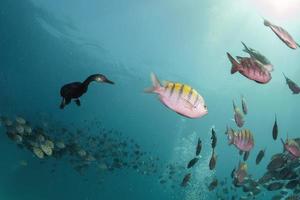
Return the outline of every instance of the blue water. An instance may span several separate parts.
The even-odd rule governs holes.
[[[299,96],[291,94],[282,75],[282,71],[296,82],[300,84],[300,51],[287,48],[262,22],[263,13],[248,1],[225,0],[221,1],[171,0],[160,1],[132,0],[125,1],[107,0],[92,0],[88,1],[70,0],[56,1],[0,0],[0,86],[1,90],[0,103],[0,115],[12,117],[21,116],[35,125],[55,126],[55,124],[73,129],[85,127],[88,122],[98,122],[105,128],[120,131],[124,137],[133,138],[146,151],[160,158],[158,174],[145,176],[128,169],[101,173],[91,168],[83,175],[78,174],[65,159],[56,161],[50,160],[43,163],[29,151],[20,148],[6,137],[4,126],[1,128],[0,141],[0,200],[33,200],[68,199],[79,200],[114,199],[184,199],[188,200],[201,199],[216,199],[215,195],[209,192],[206,187],[214,176],[220,179],[229,178],[232,168],[237,165],[240,158],[235,148],[227,145],[227,139],[224,133],[227,125],[236,128],[233,119],[232,99],[240,103],[240,96],[245,95],[249,108],[245,128],[251,129],[255,138],[255,146],[248,161],[249,173],[258,178],[265,172],[266,165],[272,155],[282,151],[282,146],[279,140],[273,141],[271,135],[275,112],[278,116],[279,130],[279,137],[285,138],[287,131],[290,138],[299,137],[298,120],[300,116]],[[161,80],[170,80],[188,84],[197,89],[206,101],[209,111],[208,115],[199,119],[187,119],[171,111],[161,104],[154,95],[143,93],[144,88],[151,86],[150,72],[155,72]],[[260,85],[237,74],[230,75],[230,64],[226,56],[227,51],[235,55],[240,55],[242,48],[241,41],[265,54],[275,66],[271,82],[265,85]],[[87,76],[94,73],[103,73],[116,82],[114,86],[92,84],[88,92],[81,100],[82,106],[78,107],[73,103],[63,110],[59,109],[61,98],[59,94],[60,87],[65,83],[84,80]],[[196,141],[200,136],[204,144],[199,163],[193,170],[193,177],[189,186],[185,188],[176,187],[172,189],[170,185],[179,185],[181,181],[164,185],[160,184],[158,177],[166,171],[166,166],[170,163],[178,163],[184,165],[193,157]],[[263,16],[285,26],[296,40],[300,41],[299,13],[288,18],[282,18],[270,15]],[[210,141],[210,127],[215,127],[218,137],[217,153],[218,157],[216,170],[210,171],[207,166],[211,154]],[[267,155],[259,166],[255,166],[255,157],[259,150],[267,147]],[[270,199],[274,193],[263,192],[257,199]],[[97,135],[96,127],[90,123],[88,134]],[[19,164],[21,160],[26,160],[28,165],[23,167]],[[55,173],[49,173],[55,164]]]

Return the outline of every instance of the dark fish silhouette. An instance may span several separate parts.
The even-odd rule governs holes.
[[[209,169],[211,170],[215,169],[217,160],[217,156],[215,154],[214,148],[213,151],[209,164]]]
[[[247,161],[250,154],[250,151],[246,151],[244,154],[243,159],[245,161]]]
[[[300,88],[295,82],[290,79],[283,73],[284,76],[286,80],[286,82],[289,88],[293,93],[294,94],[299,94],[300,92]]]
[[[300,185],[300,181],[298,180],[290,180],[285,186],[285,188],[289,189],[293,189],[299,185]]]
[[[196,149],[196,157],[197,155],[198,157],[201,152],[202,146],[202,142],[200,138],[199,137]]]
[[[187,166],[187,168],[191,168],[192,167],[198,162],[199,158],[192,158],[194,159],[190,160]]]
[[[281,189],[284,185],[282,182],[272,182],[274,183],[269,183],[271,184],[267,185],[266,189],[270,191],[273,191]]]
[[[216,147],[217,141],[216,133],[213,127],[211,131],[212,132],[212,136],[211,137],[212,143],[211,144],[213,149]]]
[[[182,181],[181,185],[182,187],[186,187],[188,184],[191,178],[191,173],[189,173],[185,175]]]
[[[211,180],[213,181],[209,184],[208,189],[210,191],[214,190],[218,185],[218,180],[217,179],[213,179],[215,180]]]
[[[278,128],[277,121],[277,117],[275,114],[275,121],[273,126],[272,135],[274,140],[276,140],[278,136]]]
[[[258,154],[257,153],[256,161],[256,165],[258,165],[261,161],[265,155],[265,148],[264,150],[260,150]]]

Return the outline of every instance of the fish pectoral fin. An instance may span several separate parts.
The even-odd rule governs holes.
[[[187,109],[193,110],[195,107],[193,104],[186,99],[184,98],[180,98],[182,99],[184,103],[184,107],[189,108]]]

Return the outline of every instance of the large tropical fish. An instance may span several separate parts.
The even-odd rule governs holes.
[[[227,55],[229,59],[232,64],[231,74],[238,72],[249,79],[261,84],[265,84],[269,82],[272,79],[270,71],[266,68],[265,68],[263,64],[258,61],[254,58],[238,57],[237,57],[239,61],[238,63],[228,52]]]
[[[289,47],[292,49],[297,49],[295,48],[299,47],[299,43],[298,45],[293,38],[286,30],[279,26],[277,26],[266,20],[264,20],[264,25],[271,28],[271,29],[279,38],[281,40]]]
[[[233,132],[235,133],[230,132],[227,134],[229,143],[230,146],[232,144],[236,146],[236,148],[240,150],[245,152],[249,151],[253,148],[254,144],[254,139],[252,134],[250,130],[245,129],[238,132]]]
[[[293,93],[294,94],[299,94],[300,92],[300,88],[295,82],[290,79],[283,73],[284,76],[286,80],[286,82],[289,88]]]
[[[167,82],[163,87],[158,79],[155,74],[151,73],[151,78],[153,87],[145,90],[145,92],[158,94],[161,102],[169,108],[179,114],[189,118],[198,118],[207,115],[208,111],[207,107],[203,98],[196,90],[189,86],[184,84],[171,82]]]
[[[254,49],[247,47],[245,43],[242,42],[243,45],[245,49],[242,50],[247,53],[253,58],[254,58],[263,64],[265,68],[266,68],[270,71],[273,71],[273,66],[269,60],[263,55],[258,51]]]

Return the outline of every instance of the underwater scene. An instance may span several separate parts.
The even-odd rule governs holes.
[[[125,0],[42,0],[0,0],[0,92],[0,200],[202,200],[248,200],[252,199],[271,200],[300,200],[300,130],[299,126],[300,112],[300,0],[294,0]]]

